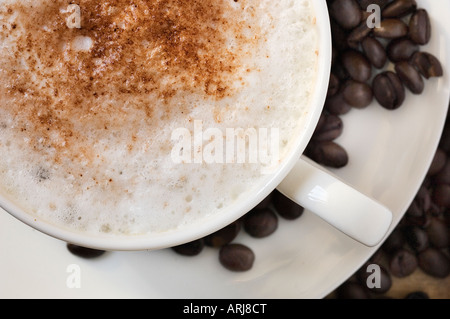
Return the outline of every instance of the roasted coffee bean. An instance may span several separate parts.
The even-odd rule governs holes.
[[[267,197],[256,206],[255,205],[254,209],[264,209],[270,206],[272,202],[272,199],[273,195],[271,192]]]
[[[337,115],[343,115],[348,113],[353,107],[344,100],[344,98],[342,90],[336,94],[326,99],[324,107],[325,110],[332,114]]]
[[[409,24],[409,36],[411,40],[420,45],[424,45],[428,43],[431,37],[431,25],[429,17],[427,11],[423,9],[419,9],[411,16]]]
[[[67,249],[73,254],[79,257],[86,259],[92,259],[97,258],[101,256],[106,252],[102,250],[93,249],[76,245],[72,244],[67,244]]]
[[[236,238],[239,233],[241,229],[241,224],[242,224],[241,220],[237,220],[229,225],[209,235],[204,238],[205,245],[212,247],[221,247],[232,242]]]
[[[364,19],[362,23],[351,31],[347,37],[347,43],[350,48],[355,49],[359,49],[359,46],[362,40],[368,36],[371,32],[372,30],[367,24],[366,20]]]
[[[338,138],[342,133],[344,124],[340,117],[335,115],[326,113],[322,113],[320,122],[323,122],[319,125],[318,125],[311,139],[316,142],[332,141]]]
[[[356,277],[361,285],[366,286],[369,291],[375,293],[381,294],[389,291],[392,286],[392,282],[391,277],[389,273],[383,266],[379,265],[380,269],[379,278],[380,282],[379,283],[380,285],[369,289],[368,280],[370,284],[371,275],[374,273],[367,270],[368,265],[367,263],[356,272]]]
[[[336,48],[333,47],[332,50],[332,58],[331,65],[333,66],[336,60],[337,60],[338,54],[338,50],[337,52]]]
[[[419,73],[409,62],[405,61],[399,61],[395,66],[395,70],[398,76],[407,88],[414,94],[421,94],[424,89],[424,83],[423,79]]]
[[[347,29],[351,29],[355,27],[360,24],[361,20],[361,11],[359,6],[356,0],[339,0],[331,3],[329,7],[329,11],[331,16],[342,28]]]
[[[441,149],[439,147],[436,152],[433,159],[432,163],[427,173],[428,176],[432,176],[439,173],[445,166],[445,165],[447,161],[447,156],[445,152]]]
[[[382,17],[385,18],[397,18],[405,16],[411,13],[416,10],[417,6],[417,4],[415,0],[395,0],[385,7],[382,12]]]
[[[370,299],[370,297],[369,293],[366,288],[362,285],[360,283],[356,282],[347,281],[339,287],[336,291],[336,297],[339,299]]]
[[[333,47],[337,49],[338,51],[342,51],[348,48],[347,37],[347,33],[334,19],[330,19],[331,28],[332,42]]]
[[[378,264],[382,263],[386,256],[385,251],[384,249],[380,248],[378,249],[377,249],[375,253],[370,257],[369,262],[371,264]]]
[[[414,217],[419,217],[424,216],[426,212],[430,209],[431,205],[431,196],[429,191],[426,187],[422,185],[419,189],[410,206],[407,210],[406,215]]]
[[[433,202],[442,207],[450,208],[450,185],[448,184],[440,184],[434,189],[433,194]]]
[[[374,28],[373,31],[374,36],[387,39],[394,39],[406,36],[408,33],[408,26],[402,21],[398,19],[385,19],[380,22],[380,27],[378,28]]]
[[[443,71],[442,66],[439,60],[433,55],[429,53],[425,52],[417,52],[410,58],[410,63],[419,71],[421,75],[428,79],[432,77],[439,77],[443,76]]]
[[[357,0],[360,5],[361,9],[362,9],[365,11],[366,11],[368,6],[372,4],[378,5],[382,9],[392,0]]]
[[[441,251],[435,248],[430,247],[422,252],[418,255],[418,261],[420,269],[431,276],[439,278],[443,278],[447,277],[450,273],[450,259]]]
[[[372,37],[366,37],[361,43],[364,54],[373,66],[378,69],[382,69],[386,65],[387,59],[387,55],[385,50],[382,44],[376,39]]]
[[[312,160],[322,165],[333,168],[341,168],[347,165],[349,160],[348,154],[344,148],[335,142],[330,141],[326,142],[315,143],[312,147],[310,155]]]
[[[316,126],[315,131],[312,138],[314,138],[314,134],[315,134],[320,131],[323,127],[325,123],[328,112],[327,112],[324,110],[323,110],[320,115],[318,122]]]
[[[395,63],[400,61],[409,60],[413,54],[419,50],[419,46],[408,38],[398,38],[400,39],[395,39],[390,42],[386,48],[387,54],[390,60]]]
[[[304,212],[304,208],[293,201],[287,197],[277,190],[273,191],[273,204],[275,208],[278,215],[284,219],[289,220],[293,220],[297,219],[302,216]]]
[[[391,254],[395,253],[398,250],[402,249],[406,243],[406,242],[403,231],[400,227],[396,227],[392,232],[385,241],[382,246],[382,248],[386,253]]]
[[[437,175],[433,177],[433,182],[438,185],[439,184],[445,184],[450,185],[450,160],[447,160],[445,165],[443,169]]]
[[[414,216],[406,215],[404,221],[406,225],[410,226],[414,226],[423,227],[421,228],[427,227],[430,221],[430,217],[429,214],[425,214],[421,216]]]
[[[429,240],[432,245],[437,248],[447,248],[450,244],[450,231],[446,224],[444,220],[437,217],[431,217],[429,225],[425,229],[428,235]]]
[[[363,82],[369,80],[371,76],[372,68],[370,63],[368,59],[360,52],[356,50],[347,50],[342,54],[341,59],[342,64],[344,68],[348,73],[351,78],[356,81]]]
[[[333,73],[340,81],[344,81],[350,78],[350,76],[349,74],[341,62],[341,55],[343,51],[339,54],[339,58],[338,61],[336,61],[332,68],[331,73]]]
[[[333,73],[331,73],[330,76],[329,84],[327,93],[327,97],[333,96],[334,95],[338,93],[340,86],[340,82],[337,76]]]
[[[253,251],[248,247],[242,244],[235,243],[233,244],[229,244],[222,247],[219,252],[219,260],[222,265],[227,269],[231,271],[239,272],[246,271],[250,270],[253,266],[255,259],[255,255]]]
[[[420,291],[414,291],[416,292],[412,292],[406,295],[404,299],[430,299],[429,295],[427,293]]]
[[[278,226],[278,218],[276,214],[270,209],[266,208],[261,210],[253,210],[245,215],[243,225],[246,233],[255,238],[262,238],[267,237],[272,234],[277,230]]]
[[[405,97],[405,90],[401,81],[397,75],[393,72],[389,71],[385,71],[377,75],[374,79],[372,85],[374,96],[380,105],[388,109],[393,110],[399,108],[403,104]]]
[[[353,107],[361,109],[366,107],[372,102],[373,98],[373,94],[372,89],[367,83],[359,82],[352,80],[348,80],[344,85],[343,89],[343,93],[344,99],[347,103],[353,106]]]
[[[444,126],[444,128],[441,139],[439,144],[439,148],[443,150],[445,152],[450,156],[450,116],[447,116],[446,122]]]
[[[411,275],[418,267],[418,261],[416,255],[409,251],[405,249],[398,250],[391,256],[389,264],[389,269],[391,274],[396,277],[401,278]]]
[[[404,228],[404,234],[406,241],[411,248],[417,253],[423,251],[429,247],[429,240],[427,232],[421,228],[416,226],[410,226]]]
[[[172,247],[172,250],[176,252],[177,254],[185,256],[196,256],[200,254],[203,250],[205,245],[204,240],[205,239],[199,239],[191,242],[176,246]]]

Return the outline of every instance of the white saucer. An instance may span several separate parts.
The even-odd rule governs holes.
[[[265,239],[253,239],[242,233],[236,241],[246,244],[255,251],[256,259],[253,270],[243,273],[232,273],[219,265],[217,249],[206,248],[199,257],[182,257],[169,250],[149,252],[110,252],[95,260],[83,260],[69,253],[64,243],[40,233],[19,222],[2,210],[0,216],[0,298],[266,298],[323,298],[347,279],[376,251],[377,247],[368,248],[350,239],[308,212],[294,222],[281,221],[279,228],[275,234]],[[421,49],[437,55],[443,65],[445,74],[444,78],[427,80],[424,94],[417,96],[408,93],[404,106],[395,111],[387,111],[375,103],[363,110],[353,110],[343,117],[345,127],[343,136],[337,141],[350,153],[350,164],[346,167],[333,172],[356,187],[384,204],[394,212],[394,220],[391,230],[396,226],[414,197],[424,178],[438,144],[448,109],[450,82],[450,21],[447,15],[450,10],[450,2],[432,0],[418,1],[420,7],[427,9],[432,19],[433,35],[431,43]],[[79,271],[80,287],[74,287],[69,283],[75,271]]]

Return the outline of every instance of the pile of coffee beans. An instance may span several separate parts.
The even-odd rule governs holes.
[[[342,123],[338,118],[354,109],[363,109],[370,105],[374,99],[383,107],[389,110],[395,110],[403,105],[407,89],[415,95],[423,92],[425,85],[424,79],[443,76],[443,70],[440,61],[431,54],[421,50],[421,46],[428,44],[432,34],[430,18],[426,10],[419,8],[415,0],[327,0],[331,20],[333,53],[332,58],[332,68],[323,117],[317,128],[318,133],[312,140],[305,152],[306,155],[318,163],[329,167],[340,168],[348,164],[348,155],[343,147],[334,141],[342,131]],[[371,9],[370,5],[377,5],[380,10],[380,17]],[[378,19],[379,25],[375,25]]]
[[[392,276],[398,278],[404,278],[409,276],[419,269],[429,276],[440,279],[450,276],[450,116],[448,116],[440,144],[426,177],[414,199],[401,221],[380,248],[360,270],[350,279],[337,289],[336,294],[337,298],[366,298],[379,297],[388,292],[392,284]],[[373,289],[368,289],[364,274],[368,275],[367,268],[368,264],[376,264],[381,265],[381,288]],[[418,299],[429,298],[428,294],[418,291],[404,297]]]
[[[342,134],[344,127],[341,117],[354,109],[363,109],[376,100],[380,106],[390,110],[398,109],[403,104],[407,88],[412,94],[421,94],[425,85],[424,79],[442,76],[443,70],[437,58],[428,52],[421,51],[419,47],[428,43],[432,34],[430,19],[426,10],[419,8],[415,0],[327,0],[331,18],[333,49],[332,69],[325,107],[310,143],[304,154],[319,164],[333,168],[345,167],[349,161],[348,152],[335,141]],[[431,276],[442,278],[450,274],[449,246],[450,206],[450,124],[448,119],[439,149],[422,187],[401,222],[379,250],[359,271],[336,290],[335,295],[339,298],[367,298],[383,296],[392,287],[392,277],[407,277],[419,268]],[[251,248],[235,241],[241,230],[254,238],[265,238],[277,231],[279,219],[295,220],[303,216],[303,208],[276,190],[246,215],[224,228],[208,236],[186,244],[170,248],[176,253],[185,256],[197,256],[207,247],[218,250],[218,259],[221,265],[230,271],[239,272],[251,270],[256,257]],[[366,284],[367,266],[372,263],[380,265],[381,285],[377,288],[369,289]],[[373,3],[381,8],[380,27],[372,28],[366,23],[371,16],[367,9]],[[103,251],[88,250],[68,244],[69,251],[81,257],[90,258],[101,256]],[[423,291],[413,291],[404,297],[408,299],[424,299],[430,297]]]

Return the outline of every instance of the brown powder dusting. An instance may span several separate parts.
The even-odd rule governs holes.
[[[36,150],[51,149],[56,163],[61,157],[88,160],[96,157],[87,141],[87,136],[110,134],[133,121],[145,122],[149,127],[162,120],[170,120],[171,114],[189,114],[189,109],[194,106],[171,102],[176,97],[178,102],[184,94],[194,94],[213,101],[232,96],[239,88],[236,84],[249,67],[242,65],[242,60],[252,53],[248,50],[258,42],[257,26],[238,17],[245,6],[245,0],[236,10],[231,7],[232,0],[117,0],[113,1],[81,0],[75,1],[57,0],[39,2],[30,7],[19,3],[0,8],[0,14],[11,19],[0,22],[0,40],[15,37],[14,45],[6,55],[0,58],[0,75],[6,86],[0,89],[0,108],[7,110],[22,128],[22,132],[30,138],[30,146]],[[81,28],[69,28],[66,23],[70,13],[63,11],[73,2],[81,7]],[[87,51],[74,48],[74,40],[89,38],[93,43]],[[128,147],[132,151],[136,132],[131,132]],[[231,38],[234,46],[228,45]]]

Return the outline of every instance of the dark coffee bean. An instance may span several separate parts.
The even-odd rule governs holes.
[[[428,235],[430,242],[434,247],[439,248],[447,248],[450,244],[450,231],[444,220],[436,217],[430,218],[430,222],[425,229]]]
[[[272,234],[277,230],[278,226],[278,218],[276,214],[270,209],[264,209],[262,210],[253,210],[247,214],[244,218],[244,230],[251,236],[255,238],[262,238],[267,237]]]
[[[191,242],[176,246],[172,247],[172,250],[176,252],[177,254],[185,256],[196,256],[200,254],[203,250],[205,244],[203,239],[199,239]]]
[[[406,277],[410,275],[417,269],[418,265],[418,261],[416,255],[405,249],[400,249],[393,254],[390,259],[389,265],[389,269],[392,275],[396,277],[401,278]]]
[[[337,59],[338,55],[338,53],[337,49],[333,47],[332,50],[332,58],[331,65],[333,66],[334,64]]]
[[[330,14],[342,28],[347,29],[351,29],[357,26],[361,21],[361,11],[359,6],[356,0],[339,0],[333,2],[329,7]]]
[[[374,79],[372,85],[374,96],[380,105],[388,109],[393,110],[399,108],[403,104],[405,97],[405,90],[401,81],[397,75],[393,72],[389,71],[385,71],[377,75]]]
[[[236,243],[234,244],[229,244],[222,247],[219,252],[219,260],[222,265],[227,269],[231,271],[239,272],[246,271],[250,270],[253,266],[255,259],[255,255],[253,251],[248,247],[241,244]]]
[[[410,91],[414,94],[421,94],[424,89],[424,83],[423,79],[419,73],[409,62],[405,61],[400,61],[395,66],[395,70],[397,74],[401,80]]]
[[[358,50],[361,42],[365,38],[371,33],[372,29],[367,25],[366,20],[365,18],[362,23],[351,31],[347,37],[347,43],[350,48]]]
[[[402,21],[398,19],[385,19],[380,22],[380,27],[378,28],[374,28],[373,31],[374,36],[387,39],[394,39],[406,36],[408,33],[408,26]]]
[[[236,238],[239,233],[241,229],[241,225],[242,223],[240,219],[223,228],[209,235],[204,238],[205,245],[212,247],[221,247],[232,242]]]
[[[406,215],[404,221],[406,226],[416,226],[424,228],[425,227],[429,224],[430,220],[430,216],[427,214],[425,214],[421,216],[414,216]]]
[[[97,258],[101,256],[106,252],[102,250],[93,249],[80,246],[72,244],[67,244],[67,249],[73,254],[79,257],[86,259],[92,259]]]
[[[370,62],[375,68],[380,69],[384,67],[387,61],[387,55],[385,50],[383,46],[377,39],[370,37],[366,37],[361,43],[364,53],[367,58]]]
[[[368,6],[372,4],[378,5],[382,9],[392,0],[358,0],[358,2],[363,10],[366,11]]]
[[[322,123],[316,129],[311,139],[316,142],[331,141],[335,140],[342,134],[344,125],[343,122],[339,116],[331,114],[324,113],[321,115]]]
[[[428,43],[431,37],[431,25],[429,17],[427,11],[423,9],[419,9],[411,16],[409,26],[409,36],[411,40],[420,45],[424,45]]]
[[[429,247],[429,240],[427,232],[421,228],[416,226],[410,226],[404,228],[404,234],[406,241],[411,248],[417,253],[423,251]]]
[[[353,107],[344,100],[344,98],[342,90],[336,94],[326,99],[324,107],[325,111],[326,110],[330,113],[336,115],[343,115],[348,113]]]
[[[347,50],[342,54],[341,59],[342,64],[345,69],[353,80],[361,82],[364,82],[370,79],[372,70],[371,65],[369,61],[361,52],[354,50]]]
[[[391,254],[395,253],[398,250],[402,249],[406,243],[405,237],[404,236],[403,231],[400,227],[396,227],[392,232],[385,241],[382,246],[382,248],[386,253]]]
[[[450,116],[447,116],[447,118],[442,135],[439,145],[439,148],[443,150],[445,152],[450,156]]]
[[[432,164],[431,164],[427,174],[428,176],[432,176],[437,174],[444,168],[447,161],[447,156],[445,152],[441,149],[439,147],[436,152],[433,159]]]
[[[310,155],[312,160],[322,165],[333,168],[341,168],[347,165],[349,160],[348,154],[344,148],[338,144],[334,142],[321,142],[316,144],[312,147]]]
[[[388,292],[392,286],[392,282],[391,277],[389,273],[383,266],[379,265],[380,269],[379,286],[372,287],[374,288],[369,287],[368,282],[369,277],[374,273],[367,271],[368,264],[367,262],[364,266],[357,271],[356,276],[361,285],[365,286],[370,292],[382,294]]]
[[[331,73],[330,76],[329,84],[327,93],[327,97],[333,96],[334,95],[338,93],[340,87],[340,83],[339,79],[335,74]]]
[[[375,253],[370,257],[369,262],[370,263],[378,264],[382,263],[386,256],[385,251],[384,249],[380,248],[378,249],[377,249]]]
[[[333,47],[335,47],[338,51],[342,51],[348,48],[347,37],[347,33],[334,19],[330,19],[331,28],[332,42]]]
[[[349,74],[341,62],[341,56],[343,51],[339,54],[339,58],[338,61],[335,62],[331,71],[340,81],[344,81],[350,78],[350,76]]]
[[[433,202],[440,206],[448,208],[450,208],[450,185],[448,184],[440,184],[434,189],[433,194]]]
[[[271,193],[262,201],[256,206],[255,205],[254,209],[264,209],[268,207],[269,207],[272,202],[272,200],[273,194]]]
[[[397,18],[405,16],[411,13],[416,10],[417,6],[417,4],[415,0],[395,0],[385,7],[382,12],[382,17],[385,18]]]
[[[447,161],[443,169],[437,175],[433,176],[433,182],[436,184],[446,184],[450,185],[450,160],[447,160]]]
[[[386,48],[387,54],[390,60],[395,63],[400,61],[409,60],[415,52],[419,51],[419,46],[409,39],[407,38],[398,38],[400,39],[395,39],[390,42]]]
[[[431,276],[438,278],[443,278],[447,277],[450,273],[450,259],[441,251],[435,248],[430,247],[422,252],[418,255],[418,260],[420,269]]]
[[[443,71],[442,66],[439,60],[433,55],[429,53],[425,52],[417,52],[411,57],[410,62],[419,72],[423,76],[427,79],[431,77],[439,77],[443,76]]]
[[[320,131],[323,127],[325,123],[328,112],[327,112],[324,110],[323,110],[320,116],[314,132],[313,135]]]
[[[426,212],[430,209],[431,205],[431,195],[429,191],[426,187],[422,185],[419,189],[413,201],[408,209],[406,213],[409,216],[419,217],[424,216]]]
[[[373,95],[372,88],[367,84],[362,82],[358,82],[353,80],[348,80],[344,85],[343,89],[343,93],[344,99],[347,103],[353,106],[353,107],[361,109],[367,107],[371,103],[373,99]]]
[[[339,287],[336,291],[336,297],[339,299],[370,299],[370,296],[367,290],[364,286],[357,282],[353,282],[347,281]]]
[[[277,214],[284,219],[289,220],[293,220],[297,219],[302,216],[304,212],[304,208],[293,201],[287,197],[277,190],[274,191],[273,203]]]
[[[417,291],[410,293],[406,295],[404,299],[430,299],[429,295],[427,293],[420,291]]]

